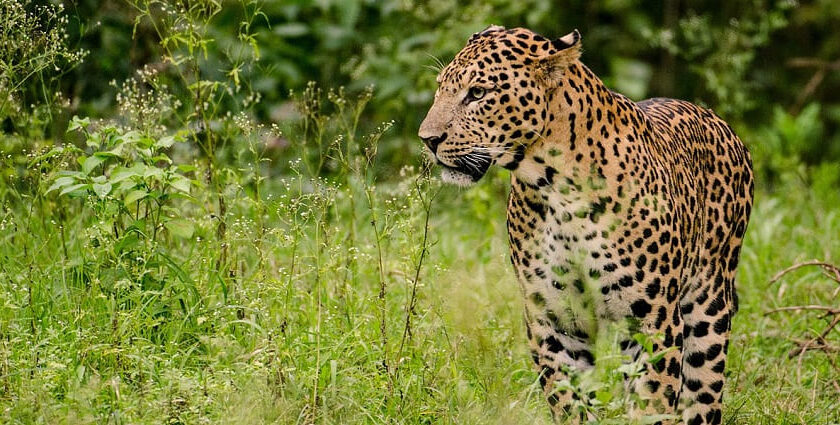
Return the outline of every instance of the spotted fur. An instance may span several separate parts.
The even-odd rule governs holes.
[[[734,278],[752,203],[753,177],[749,153],[728,124],[711,111],[684,101],[660,98],[636,102],[609,90],[580,60],[580,37],[577,31],[553,41],[527,30],[492,27],[473,36],[466,46],[440,74],[434,103],[418,132],[432,157],[443,167],[443,179],[463,186],[479,180],[494,163],[512,171],[507,217],[511,259],[525,299],[525,316],[531,351],[553,413],[563,415],[574,394],[556,390],[555,382],[564,379],[570,369],[584,370],[593,366],[593,335],[602,323],[628,320],[638,332],[661,337],[652,348],[668,352],[656,363],[647,362],[645,375],[630,388],[650,402],[638,412],[676,413],[688,424],[721,424],[721,400],[731,318],[737,307]],[[631,356],[646,356],[629,338],[620,347]]]

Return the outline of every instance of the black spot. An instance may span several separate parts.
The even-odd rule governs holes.
[[[706,418],[707,422],[711,425],[716,425],[720,424],[722,419],[721,416],[721,410],[719,409],[713,409],[708,412],[707,411]]]
[[[728,269],[730,272],[735,271],[737,267],[740,249],[740,246],[736,246],[733,250],[730,256],[728,264]],[[742,234],[744,232],[740,230],[739,230]]]
[[[667,371],[669,375],[675,377],[679,377],[681,372],[681,366],[679,362],[674,358],[670,359]]]
[[[525,198],[525,202],[528,207],[538,215],[544,221],[546,216],[545,206],[541,203],[535,202],[528,198]]]
[[[580,350],[582,351],[571,352],[571,357],[575,360],[582,360],[589,364],[594,364],[594,356],[587,350]]]
[[[547,166],[545,170],[545,178],[548,182],[549,184],[553,183],[554,179],[554,177],[557,173],[557,170],[550,166]]]
[[[684,383],[685,387],[689,390],[693,392],[697,392],[702,386],[702,382],[698,380],[692,379],[687,379]]]
[[[651,312],[651,306],[646,300],[640,299],[631,304],[631,308],[634,316],[640,318],[645,316]]]
[[[663,306],[660,306],[657,313],[657,317],[656,321],[655,326],[657,329],[661,328],[661,327],[664,322],[666,318],[667,313],[667,309]],[[670,346],[670,343],[665,345]]]
[[[648,284],[646,289],[646,293],[648,297],[652,299],[654,298],[659,294],[661,287],[659,278],[655,278],[652,283]]]
[[[710,404],[714,403],[714,397],[710,394],[708,392],[704,392],[698,395],[697,399],[698,401],[703,404]]]
[[[701,352],[695,352],[688,355],[686,359],[689,365],[693,367],[698,368],[702,366],[705,362],[705,354]]]
[[[550,335],[544,340],[549,350],[554,353],[558,353],[564,350],[563,344],[556,338],[552,335]]]
[[[655,372],[660,373],[665,370],[666,362],[665,358],[664,357],[659,359],[656,363],[652,364],[652,368]]]
[[[699,323],[693,327],[693,335],[696,337],[703,337],[707,335],[708,333],[709,323],[704,321]]]
[[[698,412],[692,419],[687,422],[688,425],[702,425],[703,423],[703,417]]]
[[[706,311],[706,315],[711,316],[716,316],[718,312],[725,308],[725,302],[723,296],[723,292],[721,292],[711,301]]]
[[[711,346],[710,346],[706,353],[706,358],[709,362],[713,360],[721,353],[722,349],[722,345],[720,344],[715,344]]]
[[[633,285],[633,279],[630,275],[626,275],[619,279],[619,284],[623,287],[629,287]]]
[[[720,318],[716,321],[713,327],[715,333],[719,335],[724,334],[729,328],[729,315],[725,314]]]
[[[511,162],[508,163],[502,166],[509,170],[516,170],[521,162],[525,156],[525,144],[521,144],[516,147],[514,153],[514,157]]]

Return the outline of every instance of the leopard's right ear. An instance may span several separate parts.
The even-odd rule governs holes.
[[[581,35],[576,28],[574,31],[564,36],[550,42],[550,46],[537,60],[537,68],[538,76],[547,84],[551,85],[556,83],[562,77],[564,70],[580,58],[581,52]]]
[[[494,32],[500,31],[504,31],[505,29],[504,27],[496,25],[490,25],[485,29],[479,32],[475,33],[469,38],[468,43],[474,41],[482,36],[488,35]]]
[[[579,55],[580,48],[580,44],[581,36],[579,31],[576,29],[570,33],[551,42],[552,45],[556,50],[561,51],[569,49],[577,50]]]

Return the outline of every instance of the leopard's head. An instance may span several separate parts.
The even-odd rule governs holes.
[[[580,57],[580,36],[577,30],[558,39],[550,40],[527,29],[518,28],[509,30],[498,26],[492,26],[471,37],[466,45],[440,73],[437,78],[439,86],[435,94],[434,102],[421,125],[418,134],[425,144],[427,152],[434,161],[443,167],[442,176],[444,181],[464,186],[469,185],[479,180],[494,163],[513,170],[526,154],[528,147],[541,136],[549,118],[548,95],[560,85],[566,68]]]

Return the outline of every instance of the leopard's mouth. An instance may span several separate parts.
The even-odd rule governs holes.
[[[444,182],[450,183],[462,186],[468,186],[478,181],[485,175],[491,164],[490,158],[488,156],[471,154],[463,158],[458,158],[454,160],[455,165],[451,166],[442,162],[440,159],[436,158],[436,162],[443,168],[441,175]]]
[[[460,186],[464,187],[469,186],[475,183],[478,179],[457,169],[458,168],[451,167],[441,164],[442,169],[441,173],[441,177],[443,182]]]

